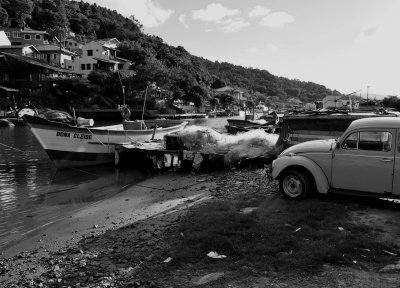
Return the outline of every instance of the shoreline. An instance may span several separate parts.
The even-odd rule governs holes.
[[[85,237],[100,234],[111,229],[117,229],[125,225],[161,214],[185,206],[185,202],[193,202],[209,196],[209,190],[214,183],[205,183],[203,175],[194,175],[170,172],[166,172],[159,175],[155,175],[133,185],[109,198],[98,201],[61,218],[34,229],[15,242],[2,248],[0,258],[10,258],[16,256],[24,251],[36,251],[40,254],[55,251],[67,245],[72,245]]]

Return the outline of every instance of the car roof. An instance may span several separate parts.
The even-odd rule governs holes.
[[[351,123],[349,127],[349,128],[353,129],[364,128],[392,128],[397,129],[395,128],[400,128],[400,117],[368,117],[370,118],[365,118],[356,120]]]

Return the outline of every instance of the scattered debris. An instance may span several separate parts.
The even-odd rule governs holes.
[[[295,231],[294,229],[294,233],[296,233],[302,229],[302,227],[297,228]]]
[[[166,263],[169,263],[172,259],[173,258],[169,257],[167,258],[162,262]]]
[[[342,231],[346,230],[342,227],[338,227],[338,230]]]
[[[393,256],[397,256],[397,254],[386,250],[383,250],[384,253],[385,251],[385,253],[390,255]]]
[[[221,255],[216,252],[212,251],[208,253],[207,256],[214,259],[223,259],[227,257],[226,255]]]
[[[245,214],[249,214],[257,210],[259,208],[257,207],[247,207],[242,209],[241,208],[240,213],[247,215]]]
[[[219,279],[224,276],[224,272],[219,272],[215,273],[211,273],[206,275],[202,277],[197,281],[193,283],[193,284],[197,286],[206,284],[210,282],[215,281]]]

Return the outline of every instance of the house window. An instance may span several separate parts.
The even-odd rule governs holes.
[[[36,33],[35,38],[35,40],[41,40],[41,35],[37,35]]]
[[[91,70],[91,64],[86,64],[86,68],[87,70]]]
[[[10,32],[5,32],[6,36],[9,37],[11,36]]]
[[[77,46],[77,43],[73,44],[76,46]]]
[[[87,50],[87,56],[93,56],[93,50]]]
[[[27,34],[24,35],[24,40],[31,40],[31,35]]]
[[[53,54],[53,58],[56,59],[57,59],[57,54]]]
[[[13,38],[21,38],[21,32],[19,31],[14,31],[12,32]]]
[[[85,64],[81,64],[81,70],[85,70],[86,65]]]

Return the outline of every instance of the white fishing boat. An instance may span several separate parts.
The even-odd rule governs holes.
[[[188,122],[176,120],[156,120],[134,121],[125,121],[121,124],[117,125],[98,127],[94,127],[74,125],[53,121],[37,116],[24,115],[24,119],[28,124],[32,132],[42,147],[46,152],[57,168],[77,167],[113,163],[114,161],[115,144],[134,142],[142,142],[154,139],[162,139],[165,135],[182,130],[186,126]]]

